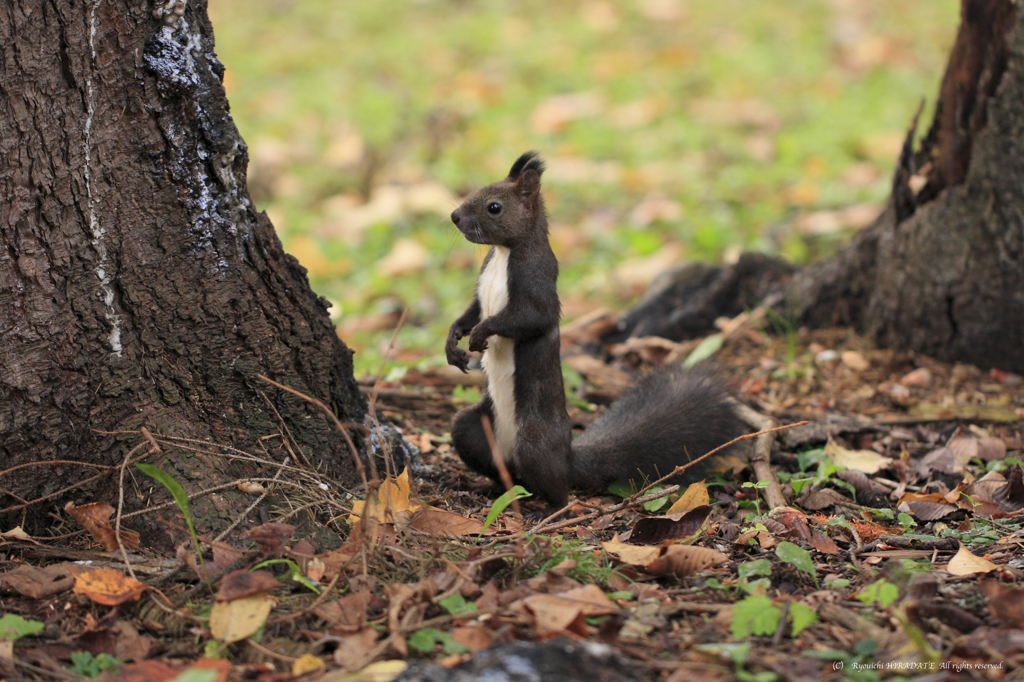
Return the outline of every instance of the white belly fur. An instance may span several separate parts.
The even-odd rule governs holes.
[[[488,382],[487,388],[494,406],[494,430],[498,448],[506,462],[514,462],[518,425],[515,417],[516,411],[514,388],[514,342],[508,338],[494,335],[488,338],[488,347],[484,353],[482,363]],[[483,320],[501,311],[508,303],[508,266],[509,248],[496,246],[486,268],[479,277],[477,294],[481,305]]]

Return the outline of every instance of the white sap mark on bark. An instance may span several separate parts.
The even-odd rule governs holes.
[[[495,436],[500,453],[509,462],[515,462],[515,447],[518,431],[514,387],[515,361],[513,340],[496,334],[487,339],[488,347],[484,352],[482,365],[487,376],[487,389],[494,406]],[[495,245],[494,252],[479,279],[477,295],[481,304],[482,320],[501,312],[508,303],[508,268],[509,248]]]
[[[92,246],[97,253],[98,261],[94,271],[100,282],[100,289],[104,304],[104,316],[112,327],[107,341],[110,348],[120,359],[123,349],[120,337],[120,318],[114,308],[114,292],[111,286],[112,277],[106,271],[108,255],[104,239],[105,232],[96,213],[91,180],[91,131],[94,114],[94,103],[92,83],[92,68],[90,69],[86,78],[87,96],[87,119],[85,125],[85,139],[84,143],[85,161],[84,175],[86,184]],[[103,0],[96,0],[90,7],[90,25],[89,42],[92,60],[91,68],[95,66],[96,58],[95,38],[96,34],[96,9]]]

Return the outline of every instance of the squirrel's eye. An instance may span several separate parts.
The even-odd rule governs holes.
[[[501,204],[497,202],[492,202],[487,206],[487,210],[491,215],[496,215],[501,212],[502,208]]]

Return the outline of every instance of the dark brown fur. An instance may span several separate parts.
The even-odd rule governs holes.
[[[469,334],[469,350],[485,351],[488,338],[496,335],[513,340],[515,416],[518,432],[513,451],[501,453],[513,479],[554,506],[565,504],[570,487],[599,487],[619,478],[651,478],[663,474],[741,433],[740,425],[720,381],[705,372],[666,371],[644,378],[573,445],[561,371],[559,329],[560,305],[556,288],[558,265],[548,241],[547,219],[540,190],[540,177],[545,167],[535,152],[527,152],[516,161],[506,179],[480,189],[452,213],[452,221],[470,242],[492,245],[480,273],[484,274],[498,246],[509,249],[507,275],[508,303],[499,312],[483,319],[479,285],[469,308],[451,325],[445,349],[448,362],[466,372],[469,355],[457,346],[460,339]],[[452,427],[453,445],[465,464],[497,481],[498,473],[479,418],[485,414],[494,422],[495,401],[487,390],[481,402],[456,414]]]

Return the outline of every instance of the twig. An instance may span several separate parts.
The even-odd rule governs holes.
[[[118,484],[118,493],[119,497],[115,520],[114,536],[128,572],[131,579],[137,579],[132,567],[121,537],[121,523],[124,498],[124,478],[127,467],[135,452],[145,445],[145,441],[137,445],[126,454],[121,465]],[[143,432],[150,444],[150,449],[146,455],[161,451],[147,430],[143,428]]]
[[[786,506],[785,497],[782,492],[781,486],[770,464],[770,454],[775,438],[775,433],[770,430],[757,438],[754,448],[754,453],[751,459],[757,481],[768,481],[768,487],[762,491],[770,509]],[[770,429],[778,424],[773,418],[763,416],[747,406],[736,401],[736,408],[740,418],[753,428],[758,429]]]
[[[501,481],[507,492],[511,492],[513,487],[513,482],[510,474],[504,462],[503,456],[498,447],[496,441],[489,416],[481,413],[480,417],[481,425],[487,442],[492,455],[492,459],[499,474]],[[512,499],[511,506],[515,513],[521,515],[518,500]]]
[[[398,334],[404,324],[409,312],[409,308],[404,308],[396,324],[384,353],[381,371],[376,381],[368,402],[369,415],[377,431],[379,443],[384,456],[386,474],[391,476],[391,454],[388,450],[386,440],[383,435],[377,416],[375,408],[379,390],[383,382],[385,368],[393,351]],[[367,456],[374,480],[379,478],[377,472],[372,452]]]

